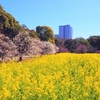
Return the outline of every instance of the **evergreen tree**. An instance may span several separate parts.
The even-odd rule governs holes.
[[[23,27],[17,22],[19,21],[16,21],[14,17],[10,14],[5,11],[1,5],[0,6],[0,33],[2,33],[10,37],[15,37],[15,35],[16,35],[21,31],[23,31]]]

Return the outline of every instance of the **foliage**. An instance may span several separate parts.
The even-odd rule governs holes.
[[[0,6],[0,29],[1,33],[3,33],[8,36],[11,37],[13,37],[18,34],[19,31],[23,31],[23,29],[21,25],[19,25],[18,21],[16,21],[14,17],[10,14],[5,11],[1,5]]]
[[[29,30],[29,36],[33,38],[38,38],[38,35],[36,31],[34,30]]]
[[[8,63],[4,63],[0,64],[0,100],[99,100],[100,98],[100,55],[98,54],[78,54],[80,55],[75,54],[63,53],[64,54],[49,55],[43,56],[39,58],[33,58],[33,59],[17,63],[12,61]]]
[[[86,53],[87,51],[87,47],[85,45],[81,44],[76,48],[76,53]]]
[[[20,59],[22,60],[22,56],[22,55],[27,53],[28,52],[31,45],[31,43],[30,39],[27,34],[23,33],[19,33],[13,40],[14,44],[16,45],[17,49],[18,52],[20,57],[21,57]]]
[[[55,37],[55,42],[56,46],[63,46],[64,44],[64,40],[57,37]]]
[[[87,50],[85,50],[89,53],[94,53],[97,49],[98,51],[100,47],[99,43],[100,45],[100,37],[98,36],[95,36],[91,37],[87,39],[81,38],[71,39],[67,39],[64,43],[64,47],[66,47],[67,48],[69,52],[76,52],[76,50],[81,44],[86,46]]]
[[[36,39],[29,37],[29,35],[25,33],[21,33],[17,35],[13,40],[17,48],[18,54],[19,52],[19,56],[20,58],[18,59],[22,59],[23,54],[24,55],[35,56],[39,54],[41,55],[42,54],[51,54],[56,53],[58,48],[53,44],[50,42],[45,42],[41,41],[38,39]]]
[[[94,47],[90,45],[91,46],[87,47],[88,51],[86,52],[91,53],[95,53],[97,49],[98,48],[94,48]]]
[[[16,47],[12,41],[7,37],[3,36],[5,35],[0,35],[0,56],[2,59],[3,60],[7,58],[8,56],[8,58],[12,58],[13,56],[17,55]]]
[[[22,24],[22,27],[25,28],[23,29],[27,31],[28,30],[30,29],[24,24]]]
[[[98,51],[100,48],[100,36],[90,36],[88,39],[89,42],[91,46],[94,46],[92,47],[97,48]]]
[[[52,29],[53,28],[51,28],[47,26],[37,26],[36,29],[37,34],[38,32],[38,37],[43,41],[48,41],[54,43],[54,33]]]
[[[98,50],[95,52],[100,54],[100,50]]]
[[[85,46],[90,46],[90,45],[87,39],[85,39],[81,37],[82,38],[76,38],[75,40],[80,44],[87,45]]]
[[[57,47],[53,44],[50,42],[41,42],[40,48],[42,49],[42,54],[54,54],[58,52],[58,47]]]
[[[75,52],[76,49],[79,44],[77,40],[75,39],[67,39],[64,44],[64,45],[68,50],[70,52]]]
[[[59,50],[59,53],[64,52],[69,52],[68,49],[62,46],[58,46]]]
[[[34,56],[35,57],[37,55],[41,55],[42,51],[41,47],[40,49],[41,45],[40,47],[41,43],[42,42],[38,39],[37,39],[33,38],[35,39],[31,38],[30,39],[31,42],[30,47],[27,53],[26,54],[30,56]]]
[[[38,34],[37,33],[34,29],[30,30],[25,24],[22,24],[23,29],[24,27],[25,32],[29,34],[30,37],[34,38],[38,38]]]

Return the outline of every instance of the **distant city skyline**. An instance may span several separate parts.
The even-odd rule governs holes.
[[[100,0],[63,0],[63,2],[60,0],[41,0],[43,1],[37,0],[25,0],[16,0],[18,1],[12,0],[0,0],[0,4],[3,6],[4,10],[11,14],[21,25],[24,24],[30,29],[34,29],[38,26],[48,26],[52,28],[54,32],[54,34],[59,34],[59,25],[64,25],[68,24],[72,26],[74,30],[73,34],[73,38],[81,37],[85,38],[89,38],[91,36],[96,35],[100,35]]]

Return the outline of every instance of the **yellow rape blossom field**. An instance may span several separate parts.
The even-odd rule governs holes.
[[[77,54],[63,53],[59,53],[61,54],[51,55],[46,55],[41,57],[29,59],[30,60],[25,60],[21,62],[17,62],[11,61],[7,63],[4,63],[0,64],[0,100],[100,100],[100,55],[98,54]]]

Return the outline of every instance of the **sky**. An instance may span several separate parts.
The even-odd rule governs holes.
[[[82,37],[84,38],[88,38],[91,36],[96,35],[100,35],[100,0],[0,0],[0,4],[3,6],[4,10],[11,14],[21,25],[24,24],[30,29],[34,29],[35,30],[37,26],[48,26],[52,28],[54,32],[54,34],[59,34],[59,26],[61,25],[65,25],[69,24],[73,29],[73,39],[76,38]]]

